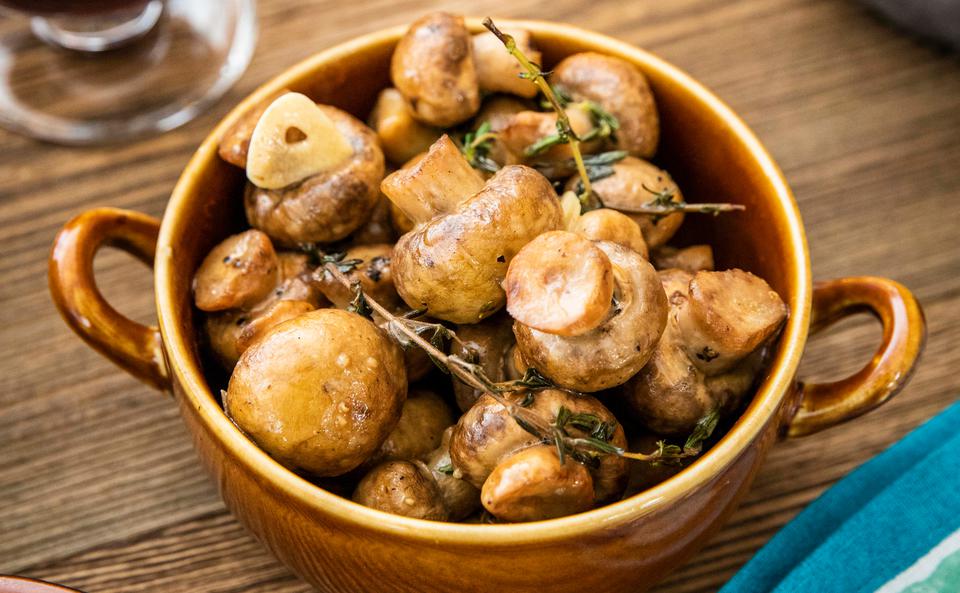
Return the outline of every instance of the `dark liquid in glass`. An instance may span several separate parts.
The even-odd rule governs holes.
[[[120,11],[135,11],[143,8],[150,0],[0,0],[0,6],[5,7],[36,16],[70,15],[87,16]]]

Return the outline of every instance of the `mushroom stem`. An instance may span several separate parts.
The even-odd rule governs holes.
[[[426,222],[439,215],[453,212],[462,201],[480,191],[484,185],[484,177],[476,171],[449,137],[444,135],[432,145],[426,155],[414,164],[394,172],[381,181],[381,191],[415,223]]]

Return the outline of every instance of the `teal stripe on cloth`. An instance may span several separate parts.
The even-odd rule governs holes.
[[[836,593],[872,592],[904,570],[960,526],[960,404],[954,404],[883,453],[833,486],[772,538],[723,589],[721,593]]]

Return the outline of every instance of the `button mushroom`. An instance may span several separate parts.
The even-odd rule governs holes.
[[[522,450],[501,461],[483,484],[481,499],[484,508],[500,520],[512,522],[536,521],[570,515],[590,509],[595,504],[593,480],[586,467],[567,456],[562,464],[555,448],[549,445],[539,445]]]
[[[683,197],[677,185],[667,172],[646,161],[632,157],[626,157],[612,165],[613,174],[592,183],[592,189],[601,200],[606,208],[621,209],[640,226],[645,242],[650,249],[654,249],[666,243],[678,230],[684,219],[684,214],[680,212],[671,213],[665,216],[631,213],[628,209],[641,207],[660,196],[669,196],[670,201],[677,202],[683,201]],[[567,184],[567,190],[574,189],[580,178],[574,177]]]
[[[607,241],[591,242],[570,232],[544,234],[528,244],[511,264],[506,280],[508,311],[517,318],[514,327],[518,350],[524,361],[560,386],[583,392],[595,392],[622,384],[639,371],[651,357],[666,323],[667,303],[662,284],[653,267],[636,252],[621,245]],[[561,237],[568,250],[557,250],[553,244]],[[585,263],[585,253],[592,253],[596,266]]]
[[[482,487],[497,465],[517,451],[539,444],[539,439],[520,427],[504,408],[489,395],[483,395],[461,418],[453,432],[450,442],[450,457],[457,473],[474,486]],[[507,396],[518,402],[530,396],[528,408],[548,418],[557,418],[562,407],[574,414],[589,415],[613,428],[608,443],[623,448],[627,442],[623,430],[612,413],[594,397],[553,389],[545,389],[529,394],[514,394]],[[611,454],[603,456],[595,467],[588,468],[593,480],[595,500],[599,502],[608,501],[620,495],[626,484],[628,469],[626,459]],[[585,432],[573,426],[565,428],[571,436],[588,436]]]
[[[384,158],[374,133],[354,117],[334,107],[315,104],[303,95],[289,93],[278,98],[264,113],[254,130],[247,157],[247,173],[252,183],[247,186],[244,200],[247,218],[251,225],[263,231],[281,245],[290,246],[306,243],[326,243],[342,239],[361,226],[369,217],[379,197],[378,185],[384,174]]]
[[[268,330],[282,322],[319,307],[324,299],[309,278],[310,270],[306,254],[285,252],[275,253],[269,239],[260,231],[248,231],[228,238],[212,250],[195,275],[195,298],[199,309],[211,309],[211,301],[221,306],[230,305],[228,309],[221,309],[207,314],[204,326],[210,346],[225,369],[232,369],[241,354]],[[274,273],[265,272],[273,267]]]
[[[383,180],[382,191],[417,224],[413,231],[401,237],[394,248],[393,273],[398,292],[411,308],[427,307],[431,316],[456,323],[475,323],[499,310],[506,300],[501,284],[511,259],[526,243],[541,233],[559,228],[562,222],[559,201],[549,181],[534,170],[524,166],[506,166],[485,183],[446,136],[433,145],[425,157],[410,168],[397,171]]]
[[[446,521],[449,515],[444,505],[440,491],[429,470],[421,461],[388,461],[377,466],[365,475],[358,485],[352,499],[359,504],[390,513],[413,518],[438,521]]]
[[[648,259],[648,249],[639,225],[628,216],[618,211],[607,208],[601,208],[589,211],[574,219],[574,223],[570,230],[592,241],[608,241],[620,244],[635,251],[644,258]]]
[[[534,98],[539,90],[532,81],[521,76],[525,71],[518,61],[506,50],[501,42],[489,31],[472,36],[473,54],[480,91],[509,93],[526,98]],[[528,30],[516,28],[508,28],[503,31],[512,36],[519,49],[534,63],[541,63],[541,53],[533,47],[532,35]]]
[[[200,265],[194,277],[194,297],[196,306],[203,311],[218,311],[237,308],[248,308],[265,298],[276,287],[279,270],[279,262],[272,243],[267,235],[257,230],[249,230],[228,238],[213,248]]]
[[[399,165],[404,163],[418,154],[427,150],[432,143],[436,141],[440,134],[438,130],[415,119],[408,104],[401,93],[396,88],[386,88],[379,94],[369,118],[371,128],[376,132],[385,155],[388,160]]]
[[[476,113],[480,105],[478,81],[473,56],[472,40],[462,18],[441,12],[437,12],[425,16],[414,22],[397,44],[392,57],[390,73],[394,85],[403,95],[412,109],[413,116],[427,124],[440,127],[449,127],[467,120]]]
[[[636,66],[620,58],[589,52],[584,52],[569,56],[556,65],[549,77],[550,83],[565,92],[575,100],[587,100],[592,101],[614,116],[619,122],[616,147],[638,157],[649,158],[655,153],[659,139],[659,119],[654,98],[645,76]]]
[[[319,309],[280,324],[244,352],[232,374],[224,399],[225,413],[261,448],[281,463],[293,469],[317,476],[337,476],[356,468],[377,451],[399,420],[407,386],[401,349],[372,323],[359,315],[334,309]]]
[[[679,320],[690,299],[689,289],[693,276],[685,271],[673,269],[659,272],[671,307],[666,329],[649,363],[621,388],[625,400],[644,425],[651,430],[660,434],[684,436],[689,434],[700,419],[712,412],[728,413],[738,405],[740,397],[749,390],[764,361],[764,350],[758,346],[751,352],[737,351],[738,359],[727,358],[735,365],[708,377],[696,364],[696,349],[689,346],[690,338],[680,324]],[[731,300],[725,306],[740,308],[745,313],[759,303]],[[723,272],[701,272],[698,274],[719,274],[718,279],[723,282]],[[734,286],[732,296],[740,291]]]
[[[454,424],[454,417],[448,404],[436,393],[422,389],[416,389],[411,391],[403,405],[400,418],[396,426],[383,443],[372,459],[386,461],[423,458],[440,446],[443,433],[446,429]]]
[[[688,284],[688,300],[677,310],[677,325],[683,336],[683,347],[691,361],[707,375],[714,375],[727,370],[754,351],[779,329],[787,314],[786,307],[779,295],[762,279],[744,270],[733,269],[720,272],[701,271],[695,274]]]
[[[498,314],[479,323],[457,326],[456,333],[459,339],[451,345],[451,353],[465,360],[470,360],[475,356],[486,374],[492,381],[501,381],[518,378],[514,368],[513,351],[515,340],[512,329],[512,321],[508,315]],[[452,378],[453,390],[457,404],[461,411],[466,412],[483,393],[479,390],[467,385],[456,378]]]
[[[685,248],[679,248],[663,246],[651,253],[651,259],[655,267],[659,270],[678,269],[693,273],[703,270],[708,271],[714,271],[714,260],[713,251],[710,245],[703,244],[690,246]]]
[[[437,484],[442,499],[450,520],[460,520],[468,516],[480,507],[480,494],[478,489],[468,482],[457,476],[451,461],[449,450],[449,443],[455,426],[451,426],[445,430],[442,436],[440,446],[427,456],[425,463]]]

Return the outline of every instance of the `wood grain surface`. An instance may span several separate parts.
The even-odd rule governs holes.
[[[824,433],[776,446],[744,504],[710,545],[656,589],[661,593],[714,591],[785,523],[828,486],[955,400],[960,390],[960,61],[957,57],[907,37],[850,0],[555,0],[463,1],[442,3],[447,10],[480,15],[549,18],[588,27],[652,50],[703,81],[745,118],[781,165],[796,194],[806,223],[816,278],[871,274],[893,276],[914,290],[925,308],[930,332],[924,361],[908,388],[883,409]],[[253,65],[227,97],[205,116],[172,133],[129,145],[71,150],[0,133],[0,571],[49,579],[96,593],[307,592],[308,588],[262,550],[230,517],[200,469],[172,402],[132,380],[82,344],[59,319],[46,291],[45,262],[52,236],[68,218],[95,205],[113,205],[161,215],[168,195],[191,152],[230,105],[283,68],[316,51],[365,32],[408,21],[440,4],[417,0],[261,0],[261,37]],[[802,369],[807,377],[835,378],[865,363],[880,336],[876,322],[856,318],[812,341]],[[151,276],[143,266],[109,251],[97,260],[98,278],[106,294],[127,313],[146,322],[153,316]]]

